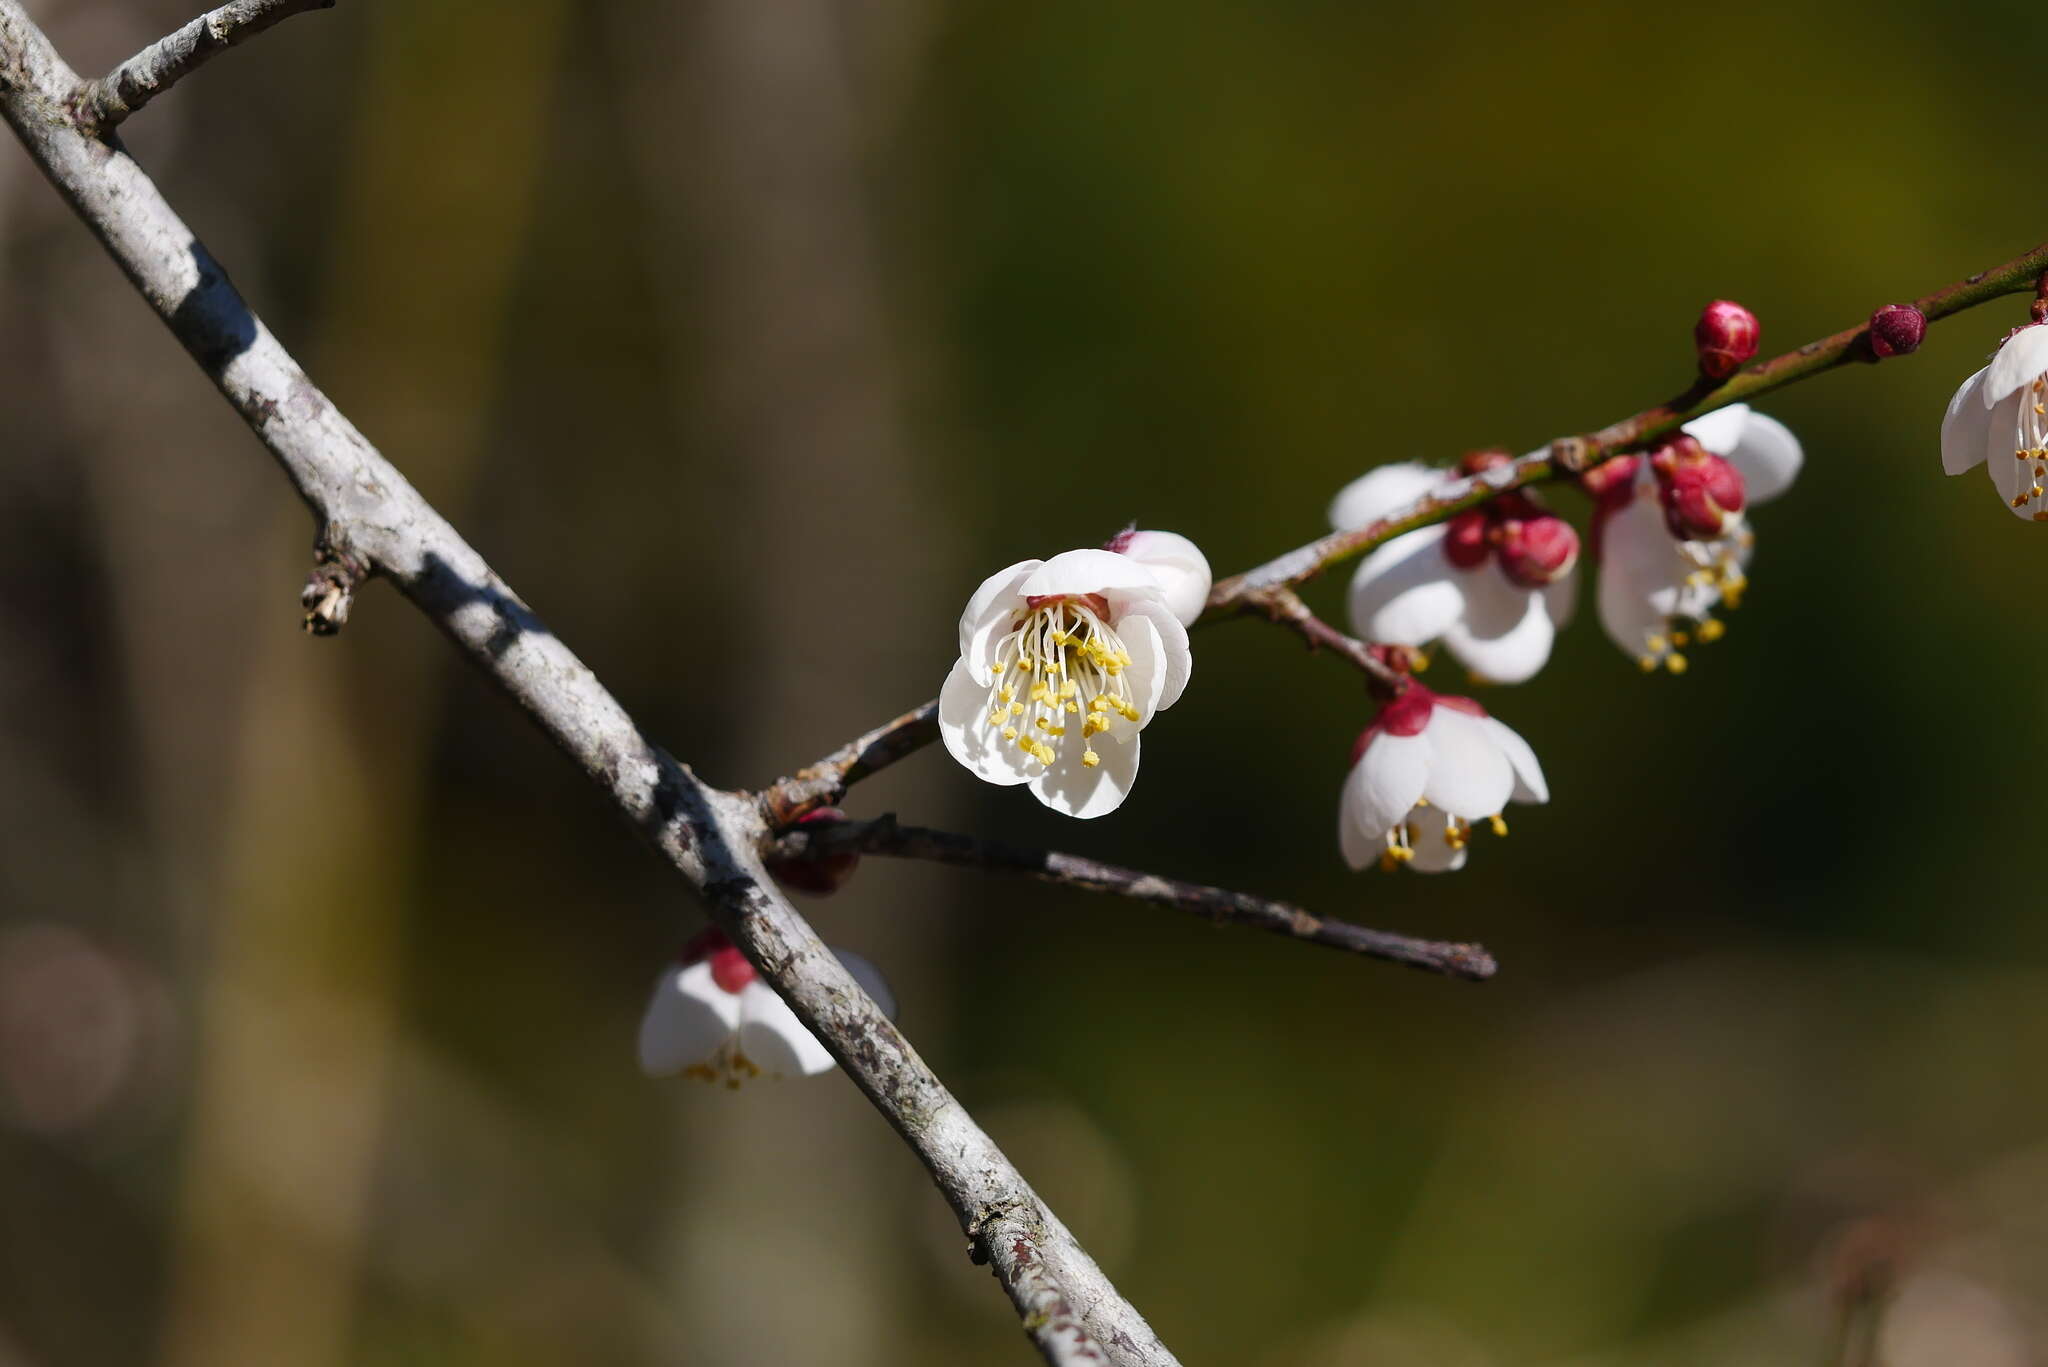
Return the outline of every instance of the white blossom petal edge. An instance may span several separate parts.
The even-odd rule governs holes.
[[[1987,365],[1966,379],[1950,402],[1941,429],[1943,468],[1950,475],[1960,474],[1983,462],[2006,508],[2026,521],[2048,522],[2048,325],[2036,324],[2016,333]]]
[[[949,753],[978,777],[998,785],[1028,785],[1040,803],[1069,815],[1089,819],[1115,810],[1127,796],[1138,770],[1140,733],[1156,714],[1178,701],[1192,670],[1186,629],[1156,572],[1133,557],[1106,550],[1085,549],[1013,565],[989,577],[973,595],[959,623],[959,656],[940,693],[939,726]],[[1115,742],[1095,748],[1098,735]]]

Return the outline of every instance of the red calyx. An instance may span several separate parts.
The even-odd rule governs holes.
[[[1484,563],[1492,551],[1489,534],[1490,515],[1485,509],[1473,509],[1456,515],[1448,521],[1443,545],[1446,558],[1459,569],[1473,569]]]
[[[1572,570],[1579,556],[1579,537],[1571,525],[1555,515],[1545,514],[1525,520],[1508,520],[1500,527],[1498,554],[1502,570],[1510,581],[1520,587],[1534,589],[1554,583]]]
[[[725,992],[737,994],[757,977],[756,971],[741,951],[732,945],[726,934],[716,927],[709,927],[691,938],[684,946],[681,961],[685,967],[708,961],[714,983]]]
[[[1924,314],[1912,306],[1888,305],[1875,311],[1871,316],[1868,333],[1870,349],[1878,359],[1915,352],[1923,340],[1927,324]]]
[[[1712,381],[1724,381],[1756,356],[1760,340],[1760,323],[1753,313],[1738,303],[1726,300],[1716,300],[1707,305],[1695,327],[1694,333],[1700,373]]]
[[[1114,553],[1125,553],[1138,531],[1137,524],[1132,522],[1103,544],[1102,549]]]
[[[835,893],[851,879],[860,862],[860,855],[848,852],[801,859],[771,859],[766,861],[767,870],[788,889],[822,897]],[[845,813],[836,807],[820,807],[798,818],[797,826],[838,824],[847,821]]]

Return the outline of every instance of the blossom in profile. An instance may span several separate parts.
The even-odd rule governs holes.
[[[1804,459],[1799,442],[1782,423],[1738,403],[1686,423],[1678,435],[1648,453],[1609,460],[1582,478],[1597,500],[1591,539],[1600,564],[1597,597],[1600,620],[1610,639],[1644,669],[1682,673],[1688,666],[1685,647],[1718,639],[1725,629],[1715,610],[1737,607],[1748,584],[1746,568],[1755,544],[1746,509],[1781,495],[1792,483]]]
[[[641,1021],[638,1045],[640,1067],[651,1077],[682,1076],[736,1086],[749,1077],[809,1076],[832,1070],[835,1061],[783,1000],[759,978],[752,965],[721,931],[710,929],[692,940],[679,963],[665,969],[656,984]],[[893,995],[875,965],[847,950],[833,950],[840,962],[892,1020],[897,1012]]]
[[[959,621],[959,656],[940,693],[940,735],[953,757],[986,782],[1028,786],[1041,803],[1069,815],[1089,819],[1115,810],[1128,794],[1138,770],[1141,730],[1182,695],[1192,668],[1186,629],[1157,570],[1131,556],[1101,549],[1082,549],[1012,565],[983,581]],[[1191,598],[1185,579],[1170,581],[1184,600]]]
[[[1497,836],[1508,833],[1503,813],[1508,802],[1547,803],[1548,787],[1533,751],[1524,739],[1469,698],[1444,696],[1410,680],[1359,736],[1340,802],[1339,841],[1346,861],[1353,869],[1408,867],[1420,872],[1453,871],[1464,865],[1476,823],[1485,822]]]
[[[1192,626],[1205,608],[1213,580],[1211,568],[1204,554],[1189,538],[1173,532],[1132,528],[1119,533],[1104,548],[1131,558],[1151,570],[1169,607],[1184,626]]]
[[[1943,466],[1948,475],[1958,475],[1982,463],[1987,465],[1991,480],[2010,511],[2025,520],[2048,523],[2048,325],[2038,324],[2018,330],[2000,349],[1989,364],[1966,379],[1950,402],[1940,431]]]
[[[1443,523],[1397,536],[1373,550],[1354,572],[1347,602],[1354,632],[1372,642],[1420,647],[1439,642],[1480,681],[1515,684],[1531,678],[1548,660],[1556,633],[1572,617],[1579,539],[1573,528],[1523,491],[1508,491]],[[1381,466],[1340,490],[1329,511],[1338,530],[1362,529],[1436,491],[1455,476],[1414,462]],[[1483,482],[1491,471],[1508,469],[1506,453],[1489,452],[1466,458],[1465,470]]]

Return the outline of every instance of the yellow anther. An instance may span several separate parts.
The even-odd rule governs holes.
[[[1134,723],[1140,722],[1141,714],[1134,706],[1127,703],[1122,703],[1119,708],[1122,716],[1127,720]]]
[[[1426,808],[1431,805],[1428,800],[1424,797],[1418,797],[1414,805],[1419,808]]]
[[[997,662],[991,665],[991,674],[1001,674],[1006,668],[1005,664],[1001,662]]]
[[[1004,728],[1001,734],[1003,739],[1007,741],[1013,741],[1017,739],[1019,734],[1016,728],[1012,726]]]
[[[1019,667],[1027,672],[1035,672],[1037,666],[1035,658],[1027,657],[1020,661]]]
[[[1674,645],[1681,647],[1690,644],[1690,638],[1688,633],[1680,631],[1674,631],[1671,638]]]
[[[1091,713],[1084,722],[1082,732],[1084,738],[1088,737],[1108,729],[1108,722],[1098,714]]]
[[[1097,766],[1100,762],[1100,756],[1091,748],[1084,751],[1080,762],[1086,767],[1092,768]]]
[[[1049,700],[1052,695],[1051,690],[1043,680],[1033,686],[1028,696],[1032,702],[1043,702]]]
[[[1709,618],[1701,621],[1697,628],[1697,639],[1703,643],[1711,643],[1720,639],[1725,633],[1725,624],[1717,619]]]
[[[1002,722],[1008,715],[1007,709],[1003,708],[996,708],[990,715],[987,720],[989,725],[994,726]]]
[[[1078,702],[1069,700],[1065,705],[1065,711],[1070,714],[1078,714],[1080,710]]]
[[[1068,678],[1063,684],[1060,691],[1061,698],[1074,698],[1078,692],[1078,682]]]
[[[1684,655],[1674,652],[1667,656],[1664,662],[1666,668],[1672,675],[1679,675],[1685,673],[1690,664]]]
[[[1654,654],[1661,654],[1669,648],[1669,642],[1666,637],[1660,634],[1652,634],[1647,637],[1645,644],[1649,651]]]
[[[1657,659],[1647,653],[1638,657],[1638,665],[1644,673],[1653,672],[1657,667]]]
[[[1009,706],[1008,711],[1013,716],[1020,716],[1024,714],[1025,710],[1025,706],[1021,703],[1012,702]]]
[[[1502,815],[1495,814],[1488,819],[1491,829],[1495,837],[1505,837],[1508,833],[1508,827]]]
[[[2048,510],[2036,510],[2032,515],[2032,520],[2039,522],[2048,521]]]
[[[1014,701],[1015,695],[1014,689],[1007,686],[998,691],[997,696],[1000,700],[1006,703]]]

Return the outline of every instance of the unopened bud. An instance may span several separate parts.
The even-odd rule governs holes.
[[[702,962],[708,962],[714,983],[725,992],[737,994],[756,978],[757,974],[752,965],[721,929],[710,926],[687,942],[680,957],[681,964],[686,967]]]
[[[1881,359],[1913,352],[1919,347],[1924,337],[1927,321],[1924,315],[1915,307],[1903,305],[1887,305],[1873,312],[1869,324],[1869,344],[1874,355]]]
[[[1459,514],[1448,520],[1443,544],[1446,558],[1459,569],[1473,569],[1484,563],[1491,552],[1488,517],[1483,511],[1474,509]]]
[[[1104,549],[1130,557],[1147,567],[1159,582],[1166,603],[1183,625],[1191,625],[1203,613],[1212,584],[1212,571],[1206,557],[1190,539],[1176,533],[1154,530],[1141,530],[1132,525],[1105,543]]]
[[[1532,519],[1510,521],[1502,524],[1498,549],[1499,563],[1507,578],[1519,587],[1535,589],[1554,583],[1572,571],[1579,556],[1579,537],[1574,528],[1560,517],[1546,514]]]
[[[1713,381],[1724,381],[1757,355],[1760,338],[1760,325],[1755,315],[1739,304],[1729,300],[1715,300],[1704,309],[1694,331],[1700,373]]]
[[[813,895],[824,896],[836,892],[852,877],[860,862],[860,855],[848,852],[797,859],[771,859],[765,862],[769,872],[787,888]],[[845,813],[836,807],[820,807],[798,818],[797,826],[840,824],[847,820]]]
[[[1658,481],[1660,498],[1668,530],[1679,540],[1713,540],[1729,532],[1739,521],[1746,499],[1742,477],[1735,467],[1719,455],[1705,451],[1694,438],[1687,436],[1672,441],[1651,454],[1650,461]]]
[[[1633,454],[1610,459],[1585,471],[1577,477],[1579,484],[1590,497],[1600,502],[1625,501],[1637,475],[1641,458]]]

